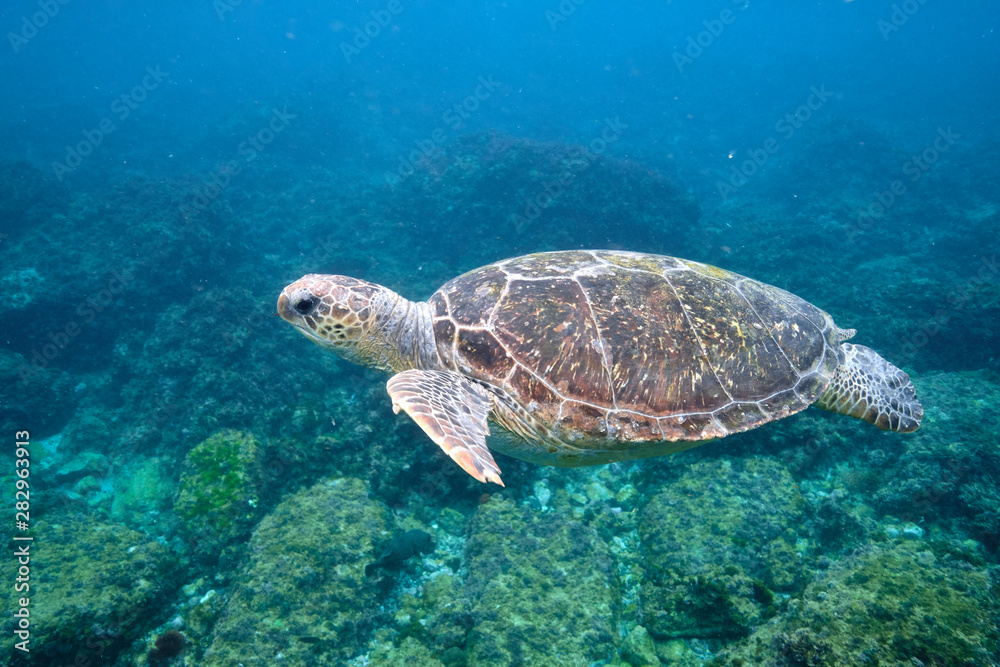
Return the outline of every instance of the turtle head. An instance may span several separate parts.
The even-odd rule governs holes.
[[[395,293],[379,285],[345,276],[310,274],[285,287],[279,296],[277,303],[278,314],[309,339],[325,348],[331,349],[349,360],[368,366],[377,366],[377,350],[382,344],[379,334],[379,315],[393,308]]]

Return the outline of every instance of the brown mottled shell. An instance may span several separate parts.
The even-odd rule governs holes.
[[[453,370],[501,389],[556,439],[614,440],[622,443],[653,440],[705,440],[748,429],[804,409],[822,394],[838,364],[838,330],[826,313],[790,293],[711,266],[664,256],[608,251],[566,251],[525,256],[480,268],[448,282],[430,298],[441,359]]]

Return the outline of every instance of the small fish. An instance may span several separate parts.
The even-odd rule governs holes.
[[[432,536],[423,530],[409,530],[395,538],[388,546],[374,563],[368,564],[365,568],[365,576],[371,576],[379,568],[393,570],[400,569],[407,559],[415,555],[432,553],[435,548]]]

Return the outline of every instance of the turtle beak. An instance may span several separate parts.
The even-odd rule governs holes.
[[[277,303],[277,314],[290,323],[294,323],[296,318],[296,314],[291,308],[289,299],[283,291],[279,296]]]

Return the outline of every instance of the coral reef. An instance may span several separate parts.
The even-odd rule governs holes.
[[[154,642],[154,646],[147,655],[147,663],[150,665],[156,665],[168,663],[183,652],[186,644],[186,640],[183,634],[177,630],[171,629],[158,636]]]
[[[784,667],[807,667],[914,664],[950,666],[995,664],[1000,607],[996,597],[998,582],[995,571],[972,565],[959,554],[934,552],[917,543],[903,542],[884,546],[868,546],[830,569],[807,588],[801,599],[792,600],[784,613],[733,647],[725,649],[712,664],[722,666],[774,665]]]
[[[317,373],[290,375],[273,362],[281,352],[277,341],[261,335],[265,322],[266,307],[246,289],[212,288],[196,295],[185,305],[168,307],[159,317],[154,330],[122,336],[116,347],[114,376],[121,386],[121,404],[116,411],[117,418],[104,428],[117,436],[120,451],[189,448],[191,440],[199,441],[223,429],[239,429],[263,434],[276,432],[275,425],[282,421],[289,422],[296,398],[296,385],[301,382],[314,391],[321,387]],[[139,420],[127,415],[143,415]]]
[[[453,662],[446,663],[434,657],[430,650],[412,637],[406,637],[398,646],[391,641],[380,644],[369,656],[369,664],[376,665],[384,665],[388,667],[404,667],[408,666],[417,667],[450,667],[457,664]]]
[[[591,526],[557,513],[539,513],[494,496],[477,510],[470,527],[466,553],[468,577],[465,585],[475,625],[469,631],[467,647],[468,664],[483,667],[491,665],[538,664],[556,660],[559,664],[586,666],[612,657],[618,641],[619,602],[614,566],[609,550]]]
[[[74,380],[69,374],[50,368],[31,369],[31,360],[6,350],[0,350],[0,401],[4,406],[0,421],[0,425],[6,433],[24,429],[28,425],[32,425],[33,437],[40,438],[50,436],[58,432],[70,418],[77,404],[77,396],[74,390]]]
[[[997,425],[1000,421],[1000,391],[995,374],[988,372],[948,374],[939,373],[922,376],[920,384],[927,396],[924,426],[905,443],[905,449],[881,468],[871,502],[880,510],[906,520],[919,522],[949,520],[963,527],[967,533],[994,550],[1000,548],[1000,500],[996,492],[996,480],[1000,472],[1000,454],[996,447]]]
[[[30,599],[31,658],[49,664],[79,664],[112,660],[130,645],[136,636],[164,613],[164,606],[178,583],[177,559],[162,544],[140,533],[122,526],[93,519],[62,516],[58,522],[38,521],[31,527],[36,541],[29,543],[30,559],[29,590],[16,594],[13,585],[4,588],[2,606],[9,610],[17,608],[16,598],[24,596]],[[15,619],[9,613],[3,623],[2,649],[7,656],[13,653]],[[13,583],[17,558],[7,558],[2,566],[4,575]]]
[[[38,540],[33,636],[44,660],[197,665],[424,665],[454,667],[519,664],[694,665],[719,665],[997,664],[996,564],[1000,550],[999,358],[995,353],[1000,289],[995,270],[998,210],[991,193],[995,145],[961,147],[859,235],[847,233],[911,151],[903,140],[864,123],[836,119],[812,125],[731,200],[704,208],[662,173],[606,153],[492,133],[463,137],[436,149],[391,183],[317,159],[307,170],[288,160],[260,161],[201,209],[190,207],[193,178],[77,181],[68,191],[23,162],[0,164],[0,241],[11,259],[0,268],[6,348],[0,352],[2,426],[32,431],[32,517]],[[392,414],[383,376],[322,353],[271,316],[278,288],[307,271],[343,273],[383,283],[419,300],[462,271],[518,253],[580,246],[624,247],[708,261],[791,290],[810,300],[912,375],[926,409],[922,429],[905,437],[815,410],[680,455],[584,470],[548,470],[498,455],[507,489],[486,489],[454,465],[409,419]],[[434,541],[391,568],[363,572],[405,531],[424,531]],[[232,132],[257,128],[260,109],[225,120]],[[231,153],[228,137],[218,136],[212,154]]]
[[[176,485],[170,474],[171,459],[156,456],[135,461],[117,479],[119,486],[114,491],[110,512],[113,518],[129,525],[137,526],[150,525],[153,516],[170,510],[176,491]],[[95,489],[88,485],[87,490],[98,491],[100,486]]]
[[[469,268],[517,254],[572,247],[641,247],[648,251],[684,255],[686,237],[695,229],[701,212],[694,200],[661,174],[641,165],[594,153],[581,146],[537,142],[491,132],[460,138],[423,160],[414,171],[394,187],[386,218],[423,221],[417,247],[427,262],[436,257],[440,243],[426,243],[435,235],[452,234],[461,229],[462,239],[454,239],[447,252]],[[499,234],[511,240],[506,248],[497,248],[495,240]]]
[[[800,192],[810,192],[815,196],[802,199],[801,206],[817,205],[819,209],[830,200],[858,201],[869,195],[869,190],[884,179],[892,178],[907,158],[907,153],[894,139],[865,121],[854,118],[833,117],[820,122],[817,131],[804,135],[801,147],[793,153],[784,169],[767,171],[760,180],[769,197],[787,199]]]
[[[364,577],[364,566],[373,559],[378,543],[389,527],[386,507],[370,498],[362,480],[336,477],[287,497],[257,526],[249,543],[249,563],[237,577],[222,620],[215,626],[211,644],[197,664],[212,667],[224,665],[273,665],[278,660],[287,665],[336,665],[353,656],[373,629],[377,589],[374,580]]]
[[[260,496],[265,484],[261,449],[253,436],[234,431],[227,431],[212,436],[193,448],[186,456],[179,486],[179,494],[172,510],[184,522],[182,531],[195,552],[202,557],[216,558],[237,541],[242,542],[248,535],[259,515]]]
[[[630,665],[634,667],[654,667],[660,665],[661,661],[657,655],[654,643],[647,630],[642,625],[637,625],[622,642],[621,651],[621,657]]]
[[[746,459],[697,462],[688,467],[681,477],[652,498],[644,509],[639,527],[648,582],[642,586],[641,613],[646,629],[658,639],[732,637],[744,635],[775,612],[776,591],[794,592],[805,583],[803,547],[799,542],[804,503],[790,474],[774,459],[755,457]]]
[[[474,621],[470,609],[470,602],[466,596],[461,582],[452,574],[442,571],[427,579],[417,591],[408,586],[398,599],[398,609],[393,613],[392,626],[375,631],[372,649],[367,656],[373,664],[394,664],[393,659],[404,665],[411,655],[423,655],[429,660],[436,660],[448,665],[467,665],[466,645],[469,631]]]

